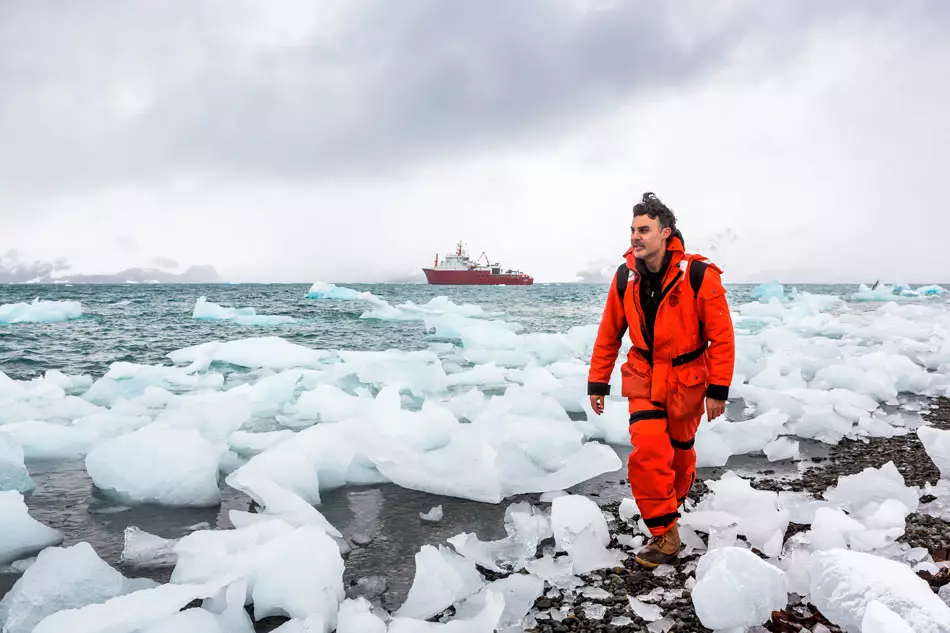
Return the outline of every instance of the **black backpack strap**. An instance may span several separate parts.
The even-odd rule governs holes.
[[[693,259],[690,263],[688,272],[690,285],[694,294],[694,299],[697,299],[709,262],[708,260]],[[699,327],[700,338],[705,342],[704,327],[704,323],[700,320]]]
[[[625,262],[618,267],[616,274],[616,281],[615,288],[622,306],[628,282],[629,276],[629,270]],[[623,326],[617,337],[619,341],[626,332],[628,325],[625,317]]]
[[[708,267],[708,260],[701,260],[695,259],[690,262],[689,271],[689,281],[694,294],[694,298],[698,298],[698,293],[702,285],[705,273]]]
[[[616,291],[622,303],[624,297],[629,275],[629,270],[625,262],[618,267],[616,274]]]

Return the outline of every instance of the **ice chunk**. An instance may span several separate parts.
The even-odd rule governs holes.
[[[3,633],[28,633],[47,616],[64,609],[74,609],[101,602],[156,583],[149,581],[129,581],[99,557],[88,543],[81,542],[68,548],[50,547],[40,552],[35,562],[24,574],[0,602],[0,620],[3,624]]]
[[[294,527],[282,520],[272,518],[257,521],[231,530],[204,529],[190,533],[180,539],[173,549],[178,559],[170,580],[178,584],[206,582],[224,576],[230,576],[236,579],[253,577],[260,562],[267,554],[273,544],[294,531]]]
[[[22,446],[22,453],[28,459],[46,460],[75,459],[82,457],[100,440],[111,433],[113,429],[89,425],[84,418],[72,425],[56,424],[44,421],[28,421],[16,422],[0,426],[0,446],[6,437]],[[0,448],[0,454],[4,449]]]
[[[166,539],[146,532],[134,526],[127,526],[124,532],[124,546],[120,558],[120,563],[137,568],[157,568],[174,566],[177,560],[174,548],[179,539]]]
[[[481,542],[475,534],[464,533],[451,537],[448,541],[458,553],[487,569],[498,572],[503,571],[503,566],[518,570],[536,555],[539,544],[543,539],[551,537],[553,533],[548,518],[531,505],[522,502],[510,505],[506,510],[504,525],[507,535],[504,539],[487,542]]]
[[[257,620],[274,615],[285,615],[291,618],[305,618],[316,615],[322,617],[331,629],[335,626],[340,603],[345,597],[343,582],[344,565],[338,545],[320,528],[308,525],[298,528],[290,534],[273,542],[261,558],[253,583],[252,600],[254,604],[254,613]]]
[[[668,618],[664,618],[648,624],[647,629],[648,633],[667,633],[672,628],[675,623],[674,621]]]
[[[928,426],[920,426],[917,431],[918,437],[924,446],[925,450],[940,472],[942,477],[946,479],[950,479],[950,430],[941,430]]]
[[[584,607],[584,614],[586,619],[591,620],[601,620],[606,614],[607,609],[606,605],[594,603],[596,604],[589,604]]]
[[[565,589],[581,586],[584,582],[574,574],[571,561],[569,556],[561,556],[556,559],[548,554],[540,558],[528,562],[525,567],[529,572],[543,579],[554,587]]]
[[[885,301],[890,301],[895,300],[894,287],[883,284],[873,289],[861,282],[857,291],[853,293],[851,299],[855,301],[880,302]]]
[[[799,442],[790,439],[786,437],[780,437],[765,446],[763,450],[767,458],[771,462],[785,460],[799,460]]]
[[[240,325],[275,325],[293,323],[297,320],[292,317],[277,315],[258,315],[255,309],[250,307],[240,308],[227,307],[207,301],[206,296],[202,296],[197,299],[193,312],[192,318],[200,320],[228,320],[233,321]]]
[[[514,574],[508,577],[494,581],[486,585],[476,594],[468,598],[457,607],[455,619],[462,620],[472,619],[485,608],[489,594],[495,593],[504,599],[504,609],[497,626],[498,630],[503,630],[509,627],[520,627],[530,609],[542,594],[545,586],[544,581],[539,577],[529,574]]]
[[[353,599],[347,599],[340,606],[336,633],[386,633],[387,629],[386,624],[379,616],[373,613],[371,603],[363,597]]]
[[[303,392],[295,403],[287,408],[289,412],[304,420],[317,420],[323,422],[338,422],[356,414],[361,409],[361,401],[359,397],[353,396],[334,385],[321,384],[312,390]]]
[[[899,500],[910,512],[916,511],[919,504],[918,493],[905,485],[904,478],[893,463],[889,461],[879,469],[868,467],[859,473],[853,475],[840,477],[836,486],[828,489],[823,495],[830,503],[852,514],[860,511],[870,504],[879,504],[889,499]]]
[[[498,630],[500,620],[503,614],[505,606],[503,597],[492,591],[488,591],[485,597],[485,606],[475,617],[467,620],[456,619],[444,624],[427,622],[412,618],[397,615],[390,624],[388,633],[437,633],[441,631],[445,633],[491,633]]]
[[[784,572],[760,558],[747,549],[736,547],[727,547],[709,551],[700,558],[696,571],[697,584],[692,591],[692,601],[698,617],[704,626],[715,630],[761,625],[770,620],[772,611],[783,609],[787,603],[788,580]]]
[[[556,545],[559,551],[570,551],[570,547],[576,537],[586,528],[590,527],[602,546],[608,545],[610,541],[609,530],[600,507],[590,499],[581,495],[572,494],[557,498],[552,502],[551,515],[551,521]]]
[[[397,616],[425,620],[439,613],[455,603],[479,591],[485,581],[475,568],[475,564],[441,545],[437,548],[425,544],[415,556],[415,575],[406,600],[396,613]]]
[[[169,430],[148,426],[131,433],[103,442],[86,457],[85,464],[90,477],[98,488],[108,492],[126,503],[151,503],[170,506],[213,506],[220,502],[218,483],[218,450],[195,430]]]
[[[807,493],[786,491],[780,491],[778,494],[778,504],[780,508],[789,511],[789,518],[790,522],[807,525],[812,523],[818,508],[830,506],[827,502],[816,499]]]
[[[846,514],[841,509],[824,507],[816,510],[811,530],[807,534],[813,548],[817,550],[829,550],[837,548],[844,548],[853,542],[854,537],[862,535],[867,529],[864,525]]]
[[[552,505],[552,525],[556,546],[559,551],[566,551],[570,556],[575,573],[588,573],[593,570],[614,567],[626,556],[620,552],[607,550],[606,546],[610,541],[609,531],[603,513],[597,505],[588,498],[580,495],[569,495],[555,499]]]
[[[240,469],[227,478],[229,485],[245,493],[264,509],[258,516],[263,519],[277,516],[292,526],[314,526],[333,537],[342,538],[342,534],[328,522],[321,512],[293,492],[270,480]]]
[[[873,600],[868,603],[861,625],[861,633],[915,633],[914,631],[901,616],[895,613],[883,603],[877,600]]]
[[[582,592],[582,596],[596,600],[604,600],[613,597],[613,594],[599,587],[586,587]]]
[[[618,514],[621,519],[626,522],[632,521],[633,517],[638,516],[641,514],[634,498],[628,498],[622,499],[618,509]]]
[[[789,520],[789,512],[778,508],[778,493],[753,489],[748,481],[741,478],[731,471],[727,471],[718,481],[706,481],[713,494],[697,506],[696,510],[710,510],[724,512],[738,519],[738,534],[745,535],[751,545],[770,557],[776,557],[781,551],[784,536]],[[690,523],[694,527],[699,527]]]
[[[387,302],[378,298],[370,292],[362,292],[343,287],[330,283],[317,281],[313,283],[306,296],[307,298],[316,299],[357,300],[362,300],[380,306],[390,306]]]
[[[700,426],[696,439],[697,457],[697,465],[701,467],[712,466],[724,466],[731,455],[740,455],[761,451],[779,436],[789,418],[786,414],[772,411],[747,421],[733,422],[721,418]]]
[[[235,390],[224,393],[194,393],[177,396],[167,403],[165,410],[155,417],[155,428],[182,429],[195,429],[206,439],[215,444],[224,443],[230,434],[239,428],[253,416],[253,404],[250,398],[245,398]]]
[[[133,633],[171,616],[194,600],[214,597],[224,585],[222,579],[201,585],[175,584],[161,585],[152,589],[144,589],[113,598],[103,603],[92,604],[76,609],[64,609],[44,618],[31,633],[61,633],[65,631],[72,633]]]
[[[288,342],[280,337],[253,337],[223,342],[214,341],[170,352],[167,356],[176,364],[197,363],[194,369],[206,369],[211,362],[227,363],[248,368],[288,369],[297,368],[319,368],[323,360],[329,357],[331,353]]]
[[[228,437],[228,445],[239,455],[247,457],[254,456],[287,439],[294,436],[294,432],[289,430],[280,430],[282,431],[262,432],[233,431]]]
[[[2,432],[5,427],[0,427],[0,491],[17,491],[23,493],[30,492],[35,488],[35,484],[29,474],[24,462],[24,453],[21,445]]]
[[[562,460],[558,460],[555,470],[531,477],[518,478],[506,487],[507,495],[532,493],[566,489],[594,478],[602,474],[617,471],[623,464],[614,449],[597,442],[588,442]]]
[[[580,400],[581,408],[586,415],[587,423],[592,426],[593,431],[590,435],[590,439],[601,439],[609,444],[622,446],[626,446],[630,443],[629,424],[629,414],[626,404],[608,400],[603,412],[599,415],[595,415],[590,405],[590,398],[585,397]]]
[[[33,323],[48,323],[65,321],[80,318],[82,314],[82,307],[80,302],[72,301],[47,301],[36,298],[30,304],[25,302],[0,305],[0,324]]]
[[[425,521],[433,522],[437,522],[442,520],[443,516],[443,511],[441,505],[432,508],[429,512],[425,513],[420,513],[420,518]]]
[[[810,593],[813,604],[831,621],[851,633],[860,633],[865,613],[870,602],[877,600],[903,619],[916,633],[947,633],[950,629],[950,609],[930,588],[927,582],[916,575],[907,565],[870,554],[840,549],[813,553],[810,571]]]
[[[189,608],[161,620],[140,631],[142,633],[254,633],[254,628],[249,616],[243,607],[247,591],[245,581],[239,581],[229,585],[224,592],[204,601],[203,608]]]
[[[47,547],[61,543],[64,538],[61,533],[37,521],[30,516],[22,494],[17,491],[0,491],[0,539],[0,565],[4,565],[40,551]]]
[[[565,491],[561,490],[556,490],[543,493],[539,496],[539,501],[543,503],[550,503],[555,499],[562,496],[569,494]]]
[[[638,599],[632,596],[628,596],[628,600],[631,610],[640,618],[647,622],[653,622],[662,618],[663,610],[659,607],[655,605],[645,603]]]

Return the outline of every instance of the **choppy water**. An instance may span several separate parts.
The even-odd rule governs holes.
[[[40,299],[82,302],[83,318],[64,322],[0,325],[0,370],[16,380],[32,379],[53,368],[70,375],[88,374],[96,380],[117,360],[145,364],[170,364],[165,355],[174,350],[208,341],[274,335],[312,348],[358,350],[425,350],[432,342],[422,321],[360,319],[368,307],[360,301],[316,301],[306,298],[307,285],[111,286],[0,286],[0,304]],[[412,559],[421,544],[439,542],[462,531],[476,532],[482,540],[504,536],[501,520],[507,503],[496,506],[425,494],[390,485],[347,488],[326,493],[321,510],[345,535],[367,534],[374,542],[349,556],[346,579],[372,574],[386,575],[393,590],[389,599],[398,603],[412,577]],[[123,547],[122,532],[129,525],[166,538],[178,538],[199,525],[228,527],[227,510],[248,508],[248,499],[222,483],[223,502],[220,508],[198,510],[120,505],[97,494],[81,462],[27,462],[37,487],[27,500],[32,516],[66,534],[66,545],[87,540],[107,562],[116,564]],[[543,284],[527,287],[438,287],[423,285],[354,285],[347,287],[368,292],[395,305],[409,301],[419,305],[443,294],[456,304],[476,304],[488,312],[503,312],[505,320],[519,323],[529,332],[563,332],[574,326],[598,323],[607,287],[602,285]],[[298,322],[277,326],[242,326],[226,321],[202,321],[191,318],[197,297],[206,296],[209,301],[234,307],[253,306],[259,314],[292,316]],[[580,490],[606,496],[626,495],[623,468],[581,485]],[[809,292],[847,297],[857,289],[853,286],[799,286]],[[442,503],[446,517],[438,524],[422,523],[417,514]],[[753,286],[729,287],[729,301],[735,306],[749,301]],[[0,596],[17,577],[0,573]],[[165,580],[168,569],[149,573]],[[929,300],[946,304],[944,297]]]
[[[0,325],[0,368],[11,378],[28,380],[54,368],[69,374],[102,375],[113,362],[124,361],[145,364],[167,363],[167,352],[211,340],[227,340],[251,336],[277,335],[299,344],[326,349],[370,350],[398,349],[407,351],[426,348],[429,343],[422,321],[392,321],[359,319],[368,307],[360,301],[315,301],[306,298],[309,285],[241,285],[96,285],[0,286],[0,304],[32,301],[36,297],[46,300],[82,302],[83,318],[51,324]],[[606,286],[586,284],[540,284],[524,287],[431,286],[422,284],[346,285],[393,303],[424,303],[435,297],[446,296],[456,304],[473,303],[490,312],[504,312],[506,320],[518,322],[529,332],[561,332],[573,326],[599,322]],[[205,295],[210,302],[236,307],[253,306],[259,314],[292,316],[301,322],[277,326],[243,326],[230,322],[210,322],[190,318],[197,298]],[[811,293],[849,295],[855,286],[799,286]],[[749,300],[753,285],[730,286],[729,301],[738,305]]]

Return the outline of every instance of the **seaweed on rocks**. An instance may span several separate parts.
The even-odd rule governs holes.
[[[819,630],[819,625],[823,626],[831,633],[841,633],[841,629],[829,621],[813,606],[809,604],[801,604],[788,607],[784,610],[773,612],[772,617],[769,622],[764,625],[765,629],[774,633],[802,633]]]

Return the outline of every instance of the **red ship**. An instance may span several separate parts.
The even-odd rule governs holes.
[[[437,253],[433,268],[422,268],[429,284],[450,285],[532,285],[534,281],[532,277],[521,271],[502,268],[499,263],[490,263],[484,252],[477,260],[471,260],[461,241],[460,241],[455,253],[446,255],[441,263]],[[478,264],[483,257],[485,261],[484,265]]]

